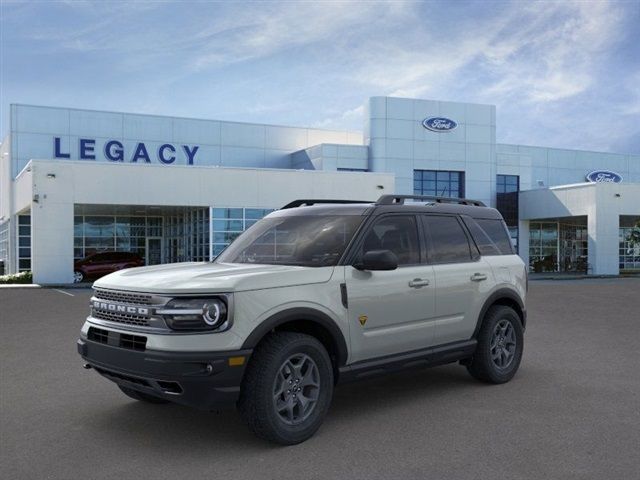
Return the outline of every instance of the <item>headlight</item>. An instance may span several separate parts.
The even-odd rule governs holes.
[[[224,298],[217,298],[185,299],[177,298],[170,301],[161,309],[157,310],[156,313],[162,316],[170,328],[174,330],[202,330],[223,331],[230,327],[230,319],[228,313],[228,306]]]

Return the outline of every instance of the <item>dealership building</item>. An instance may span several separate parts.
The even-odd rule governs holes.
[[[8,134],[0,147],[0,261],[6,273],[31,270],[36,283],[51,284],[71,283],[74,278],[74,262],[98,251],[128,251],[138,253],[147,264],[211,260],[237,235],[271,211],[297,198],[371,200],[388,193],[471,198],[501,210],[516,248],[532,272],[584,272],[596,275],[640,271],[640,231],[640,156],[496,143],[496,106],[392,97],[372,97],[366,102],[364,128],[357,132],[11,104]]]

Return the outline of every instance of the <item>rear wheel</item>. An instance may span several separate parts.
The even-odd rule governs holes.
[[[273,442],[285,445],[297,444],[308,439],[318,430],[329,408],[333,392],[333,370],[331,361],[327,352],[321,343],[313,337],[305,334],[292,332],[276,332],[267,337],[256,349],[247,368],[243,381],[239,403],[239,409],[248,426],[257,436]]]
[[[162,398],[147,394],[124,386],[118,385],[119,389],[126,395],[131,398],[136,400],[148,403],[157,404],[162,404],[169,403],[168,401]]]
[[[519,368],[523,351],[523,331],[519,316],[512,308],[501,305],[497,305],[490,308],[487,312],[477,338],[478,343],[476,351],[467,368],[470,374],[475,378],[489,383],[500,384],[511,380]]]
[[[83,281],[84,277],[83,273],[80,271],[74,271],[74,283],[79,283]]]

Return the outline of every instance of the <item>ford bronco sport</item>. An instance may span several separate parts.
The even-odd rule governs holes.
[[[77,345],[86,366],[114,382],[127,396],[148,403],[174,402],[210,411],[235,403],[252,431],[259,436],[284,445],[306,441],[319,428],[331,402],[334,384],[409,367],[461,363],[475,379],[496,384],[509,381],[518,369],[522,357],[527,275],[523,262],[514,252],[501,214],[475,200],[386,195],[374,203],[328,200],[297,200],[272,213],[244,232],[213,262],[183,263],[120,270],[95,282],[91,308]]]

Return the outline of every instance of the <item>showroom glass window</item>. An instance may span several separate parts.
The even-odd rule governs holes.
[[[163,237],[163,230],[162,226],[163,218],[159,216],[122,216],[100,215],[74,215],[74,260],[80,260],[89,255],[101,252],[116,251],[136,253],[144,259],[146,255],[146,237]]]
[[[245,230],[262,218],[273,211],[273,209],[247,208],[213,208],[212,225],[213,223],[213,253],[214,257],[218,255],[234,240]]]
[[[546,272],[553,272],[557,271],[558,261],[557,263],[558,253],[558,226],[557,222],[537,222],[531,221],[529,225],[529,263],[530,271],[535,273]]]
[[[454,171],[430,170],[414,170],[414,195],[439,196],[453,198],[464,198],[464,172]]]
[[[18,215],[18,272],[31,271],[31,215]]]
[[[573,223],[542,221],[530,221],[529,226],[529,261],[530,271],[535,273],[560,271],[585,273],[589,272],[588,257],[588,232],[586,222],[586,217],[575,217]]]
[[[638,273],[640,270],[640,217],[624,216],[620,216],[619,239],[619,267],[621,271]]]
[[[8,263],[9,263],[9,220],[0,223],[0,275],[4,275],[9,267]]]
[[[514,246],[517,252],[518,246],[518,203],[519,181],[519,176],[515,175],[497,175],[496,184],[496,190],[497,194],[496,203],[496,207],[503,217],[508,228],[511,239]]]

